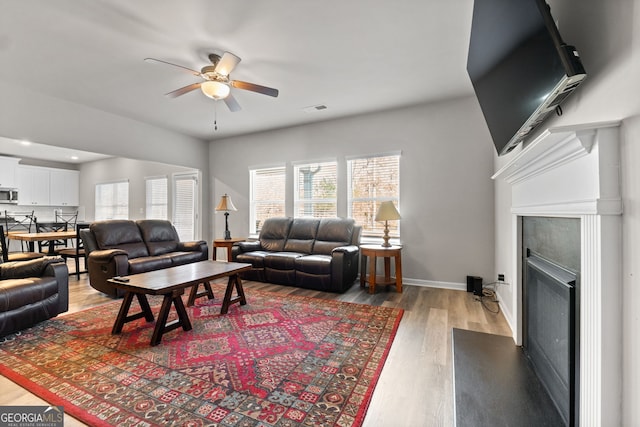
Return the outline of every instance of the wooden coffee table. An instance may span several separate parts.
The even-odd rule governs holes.
[[[206,296],[210,299],[214,298],[209,282],[218,278],[229,277],[221,310],[221,314],[226,314],[230,305],[236,303],[243,305],[247,304],[239,274],[251,269],[251,264],[243,263],[211,261],[198,262],[149,272],[130,275],[123,278],[114,278],[107,280],[114,286],[126,291],[119,312],[112,329],[112,334],[120,334],[125,323],[144,317],[148,322],[152,322],[154,317],[149,305],[146,295],[160,295],[164,296],[151,340],[152,347],[159,344],[164,333],[180,327],[185,331],[193,329],[182,300],[182,296],[186,288],[191,288],[188,305],[192,305],[197,297]],[[137,298],[142,311],[133,315],[128,314],[134,294]],[[173,303],[179,318],[171,322],[167,323],[168,316]],[[204,284],[205,292],[198,293],[199,284]],[[236,297],[232,298],[234,286],[237,293]]]

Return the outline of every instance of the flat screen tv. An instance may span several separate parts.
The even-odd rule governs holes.
[[[587,76],[575,47],[564,44],[553,19],[549,7],[544,0],[475,0],[467,64],[467,70],[499,156],[507,153],[515,147],[554,111],[561,112],[559,105]]]

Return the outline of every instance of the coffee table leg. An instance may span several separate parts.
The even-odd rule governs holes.
[[[242,282],[238,274],[234,274],[229,277],[223,301],[221,310],[220,314],[227,314],[229,306],[235,303],[240,303],[240,305],[246,305],[246,299],[242,285]],[[238,297],[232,299],[232,295],[234,286],[235,287],[238,295]]]
[[[206,282],[202,282],[205,290],[198,294],[198,289],[201,284],[194,285],[191,289],[188,300],[187,306],[191,306],[194,305],[196,299],[203,296],[207,296],[209,300],[210,299],[214,299],[214,295],[209,281],[204,281]]]
[[[154,317],[145,294],[135,294],[137,297],[141,308],[141,312],[130,316],[127,315],[133,299],[134,293],[127,291],[125,295],[112,329],[112,334],[118,334],[122,332],[122,329],[125,323],[144,317],[149,322],[153,321]]]
[[[126,321],[127,314],[131,304],[134,294],[130,292],[126,292],[123,298],[123,300],[116,319],[114,324],[112,328],[112,334],[118,334],[121,332],[124,325]]]
[[[151,340],[151,345],[154,346],[159,344],[164,333],[181,326],[184,331],[192,330],[192,326],[181,297],[183,290],[177,290],[170,294],[165,294],[164,296],[162,305],[159,312],[158,317]],[[167,322],[172,303],[175,306],[178,317],[179,318],[175,321],[168,323]]]

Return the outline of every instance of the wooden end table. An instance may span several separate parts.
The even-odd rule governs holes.
[[[213,250],[212,259],[215,261],[217,258],[217,248],[227,248],[227,261],[232,261],[232,248],[235,243],[239,242],[243,242],[247,239],[243,238],[235,238],[227,239],[222,238],[213,240]]]
[[[390,247],[384,247],[380,245],[360,245],[361,259],[360,286],[364,287],[367,281],[369,284],[369,293],[374,294],[376,285],[391,285],[395,284],[397,292],[402,293],[402,278],[401,251],[402,247],[394,245]],[[384,276],[376,275],[376,257],[384,257]],[[390,272],[390,260],[392,256],[395,260],[395,278],[391,277]],[[367,277],[367,257],[371,258],[370,261],[369,275]]]

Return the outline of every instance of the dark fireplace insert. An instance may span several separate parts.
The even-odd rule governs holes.
[[[523,225],[523,348],[536,374],[545,388],[567,426],[579,425],[577,417],[578,412],[579,352],[579,278],[580,244],[579,219],[557,218],[524,217]]]

